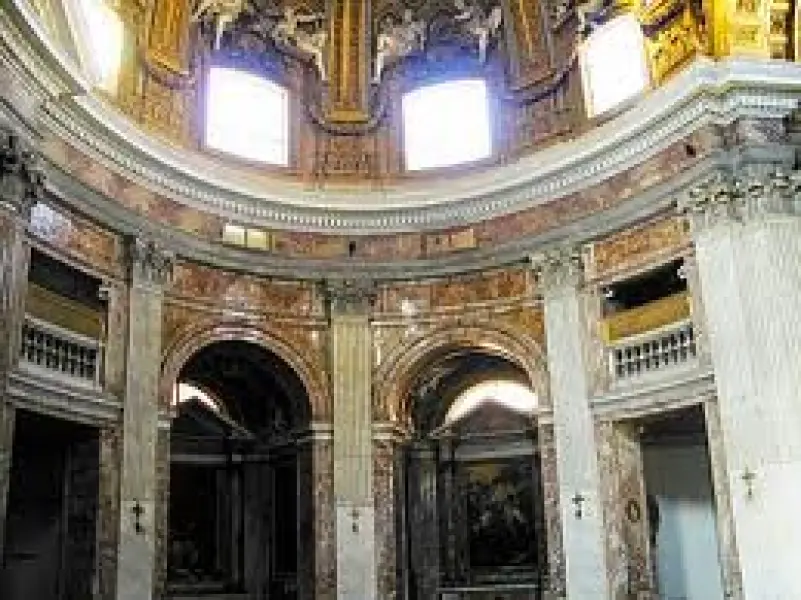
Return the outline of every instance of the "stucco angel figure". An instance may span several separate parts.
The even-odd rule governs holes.
[[[593,16],[597,19],[598,15],[602,13],[613,4],[613,0],[582,0],[576,3],[576,15],[578,20],[577,27],[578,34],[585,35],[591,33],[593,26],[592,20]]]
[[[199,0],[190,18],[190,22],[197,22],[209,16],[213,17],[215,30],[214,49],[219,51],[222,37],[225,32],[246,8],[247,0]]]
[[[293,46],[302,53],[310,56],[318,70],[323,81],[327,81],[327,72],[325,66],[325,51],[327,46],[328,36],[322,25],[325,15],[321,14],[299,14],[294,7],[288,6],[280,13],[278,21],[272,30],[271,37],[280,46]],[[308,31],[300,25],[312,24],[316,26],[312,31]]]
[[[379,82],[385,68],[391,63],[416,51],[424,49],[426,34],[426,25],[424,21],[414,19],[412,10],[406,9],[401,23],[395,23],[391,17],[385,18],[382,22],[376,41],[376,55],[373,80]]]
[[[455,16],[455,20],[462,23],[466,32],[477,40],[479,60],[482,64],[486,62],[489,44],[500,28],[503,16],[501,5],[494,6],[487,15],[479,4],[473,0],[469,5],[463,0],[454,0],[454,4],[459,13]]]

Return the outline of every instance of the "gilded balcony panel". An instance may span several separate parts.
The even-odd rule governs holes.
[[[80,303],[50,291],[32,283],[28,283],[25,307],[27,314],[46,322],[96,340],[100,340],[103,334],[105,315],[100,312]]]
[[[616,342],[622,339],[652,331],[673,323],[687,319],[690,315],[690,296],[686,293],[680,293],[654,301],[642,306],[622,311],[605,318],[600,324],[602,339],[608,343]]]

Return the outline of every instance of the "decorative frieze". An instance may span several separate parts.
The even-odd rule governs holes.
[[[799,215],[799,192],[801,188],[801,173],[797,171],[788,171],[774,165],[751,165],[741,172],[735,174],[719,172],[691,189],[679,200],[678,209],[690,219],[695,232],[699,232],[719,224],[739,222],[772,215]]]
[[[37,155],[25,146],[17,134],[4,127],[0,129],[0,206],[5,210],[22,218],[27,221],[34,204],[43,197],[44,189],[44,176],[39,169]]]

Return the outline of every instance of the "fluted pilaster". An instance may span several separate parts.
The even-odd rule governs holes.
[[[375,515],[373,488],[373,458],[371,416],[372,383],[371,370],[372,332],[370,322],[370,309],[375,295],[371,281],[327,281],[325,291],[329,302],[334,435],[333,444],[334,466],[334,492],[336,507],[337,573],[337,598],[341,600],[358,600],[377,596]]]
[[[609,598],[606,561],[600,474],[593,416],[589,406],[590,384],[585,350],[588,337],[583,315],[583,265],[580,249],[574,246],[565,246],[549,250],[531,259],[544,302],[548,362],[558,477],[558,493],[566,567],[566,594],[568,598]]]
[[[159,442],[159,410],[159,385],[163,296],[172,274],[173,256],[152,239],[139,237],[128,240],[127,251],[129,280],[128,295],[128,312],[123,424],[119,551],[117,593],[118,600],[150,600],[158,581],[156,575],[158,568],[156,552],[158,541],[157,536],[166,534],[157,524],[157,516],[164,507],[156,506],[160,498],[167,498],[159,489],[158,465],[166,459],[158,455],[164,444]]]
[[[795,509],[801,502],[801,438],[798,427],[801,417],[798,391],[801,387],[801,293],[801,219],[799,211],[799,174],[759,165],[746,167],[732,174],[720,175],[693,188],[678,206],[692,219],[698,269],[718,398],[721,443],[715,485],[719,505],[725,505],[729,494],[734,533],[729,536],[722,527],[721,545],[734,548],[736,559],[727,561],[727,569],[739,563],[744,597],[750,600],[800,597],[801,587],[794,558],[800,550],[801,528]],[[728,579],[736,584],[737,576],[729,574]]]

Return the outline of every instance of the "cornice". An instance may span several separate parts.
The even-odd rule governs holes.
[[[241,223],[268,228],[354,235],[394,233],[449,228],[502,216],[543,204],[597,184],[640,163],[704,125],[729,123],[739,118],[783,118],[797,107],[801,94],[797,83],[801,78],[801,67],[787,63],[776,69],[781,76],[754,81],[761,69],[769,73],[779,64],[752,62],[713,63],[702,59],[668,87],[653,92],[628,111],[575,140],[541,150],[514,163],[464,175],[456,179],[416,183],[375,191],[365,188],[348,192],[311,188],[272,179],[252,171],[235,170],[201,154],[170,147],[150,137],[95,98],[86,95],[47,105],[41,118],[44,125],[91,157],[139,184],[163,194],[180,203]]]
[[[9,395],[13,404],[18,407],[92,425],[107,425],[119,422],[122,414],[122,403],[116,398],[98,388],[87,386],[71,385],[63,379],[24,364],[12,372],[10,378]]]
[[[673,213],[677,198],[698,181],[729,165],[732,159],[728,153],[721,153],[700,162],[663,183],[649,188],[645,191],[614,207],[562,227],[550,229],[539,234],[516,237],[505,243],[486,248],[452,253],[425,259],[382,261],[369,261],[342,259],[318,259],[285,257],[264,252],[255,252],[214,243],[158,223],[144,221],[142,217],[105,198],[54,166],[46,170],[48,190],[58,201],[72,204],[77,211],[126,235],[135,235],[146,229],[182,258],[224,269],[271,277],[320,281],[332,278],[373,280],[377,282],[445,277],[507,265],[528,263],[531,256],[568,238],[579,243],[602,237],[631,223],[646,220],[657,214]]]
[[[594,413],[599,419],[618,419],[640,418],[647,415],[674,410],[709,400],[715,397],[715,386],[714,375],[710,367],[694,364],[688,368],[681,367],[667,370],[656,378],[649,378],[645,381],[623,385],[591,400],[591,405]]]
[[[801,96],[801,66],[788,62],[732,59],[716,62],[702,57],[664,86],[648,93],[627,111],[576,139],[546,148],[512,163],[454,178],[404,184],[377,190],[365,187],[348,190],[317,188],[273,178],[256,171],[226,167],[208,156],[173,147],[150,136],[104,102],[84,92],[87,88],[68,58],[42,40],[35,46],[23,35],[8,31],[9,27],[27,28],[29,35],[41,36],[31,15],[21,10],[22,0],[13,0],[3,13],[15,13],[16,19],[0,18],[3,42],[7,49],[0,57],[17,62],[16,70],[26,71],[51,101],[42,104],[39,119],[44,128],[68,140],[86,154],[133,181],[184,204],[240,223],[267,228],[356,235],[442,229],[472,223],[524,210],[589,187],[641,163],[706,124],[727,124],[739,118],[782,118],[795,109]]]

